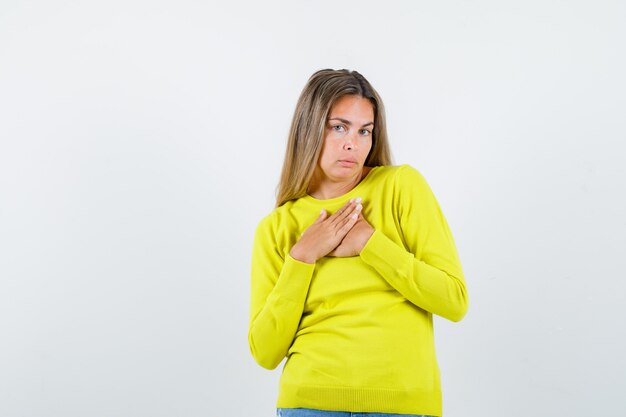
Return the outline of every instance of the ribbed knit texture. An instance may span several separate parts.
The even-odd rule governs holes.
[[[249,343],[252,355],[261,366],[273,370],[287,356],[281,377],[277,408],[310,408],[339,411],[442,415],[442,406],[439,373],[434,345],[432,313],[454,321],[460,321],[469,307],[464,277],[452,235],[433,193],[421,174],[409,165],[397,167],[376,167],[351,191],[340,197],[321,201],[309,196],[283,204],[260,222],[255,235],[252,260]],[[324,257],[315,264],[302,263],[292,258],[288,253],[303,231],[315,221],[322,208],[332,214],[353,197],[363,197],[363,216],[376,229],[359,256],[344,258]]]

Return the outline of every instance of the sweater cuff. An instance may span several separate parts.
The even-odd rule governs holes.
[[[293,258],[287,254],[280,276],[276,283],[274,290],[274,295],[294,301],[300,301],[305,298],[315,269],[315,264],[304,263]]]
[[[414,256],[410,253],[387,237],[385,234],[377,229],[372,235],[362,250],[360,256],[364,262],[382,272],[389,269],[397,271],[409,261],[410,262]]]

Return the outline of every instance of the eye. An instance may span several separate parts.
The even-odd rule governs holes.
[[[345,131],[345,127],[342,125],[333,125],[332,128],[334,131],[341,132]]]
[[[361,135],[367,136],[371,135],[371,131],[367,129],[363,129],[360,131]]]

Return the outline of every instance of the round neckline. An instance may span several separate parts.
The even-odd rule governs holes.
[[[337,202],[343,202],[347,198],[354,196],[364,184],[368,182],[373,175],[381,166],[376,166],[371,168],[371,170],[367,174],[356,186],[346,193],[342,195],[333,198],[325,199],[318,199],[308,194],[305,195],[301,200],[318,205],[330,205]]]

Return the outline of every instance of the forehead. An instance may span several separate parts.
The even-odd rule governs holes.
[[[347,95],[341,97],[334,102],[330,109],[329,116],[330,117],[341,115],[345,116],[350,115],[356,118],[368,118],[373,120],[374,114],[373,104],[366,98],[355,95]]]

